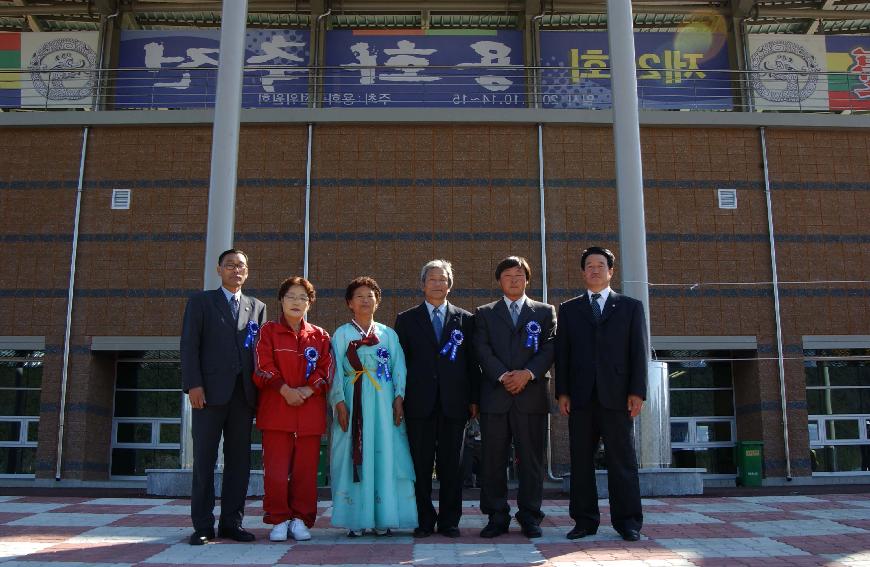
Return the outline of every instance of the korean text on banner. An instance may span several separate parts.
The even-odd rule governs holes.
[[[686,31],[673,33],[655,32],[635,34],[635,44],[639,107],[643,109],[698,109],[727,110],[732,108],[733,91],[729,68],[726,34],[713,31],[690,28]],[[559,31],[543,31],[541,35],[541,103],[544,108],[575,108],[594,109],[611,108],[612,99],[608,36],[605,32]]]
[[[518,31],[492,30],[337,30],[326,33],[326,66],[322,105],[337,107],[524,107],[526,103],[526,84],[523,63],[522,33]]]

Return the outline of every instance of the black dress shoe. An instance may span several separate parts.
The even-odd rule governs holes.
[[[196,530],[191,535],[189,538],[189,545],[203,545],[207,543],[211,540],[215,539],[215,533],[213,527],[212,529]]]
[[[413,537],[418,538],[424,538],[429,537],[433,534],[432,530],[420,527],[416,527],[413,532]]]
[[[532,523],[521,524],[521,531],[524,536],[528,538],[537,538],[542,537],[542,531],[540,527],[536,524]]]
[[[230,539],[240,542],[253,542],[256,538],[253,534],[245,530],[240,526],[218,526],[218,537]]]
[[[569,531],[566,537],[570,540],[579,539],[584,537],[591,536],[596,534],[597,530],[592,530],[577,525],[573,529]]]
[[[626,529],[628,530],[621,531],[620,534],[623,540],[628,541],[638,541],[640,538],[640,531],[633,529]]]
[[[494,523],[495,522],[491,521],[480,531],[480,537],[485,538],[493,538],[503,534],[508,533],[508,526],[506,525]]]
[[[447,527],[439,528],[438,533],[446,537],[451,538],[458,538],[461,534],[459,528],[454,526],[450,526],[452,527]]]

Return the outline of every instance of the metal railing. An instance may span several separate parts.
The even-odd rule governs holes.
[[[611,107],[610,68],[437,66],[415,67],[378,66],[318,67],[247,66],[243,73],[242,108],[325,108],[329,107],[490,108],[607,109]],[[751,71],[647,68],[638,70],[639,107],[644,110],[826,112],[853,113],[870,111],[870,75],[851,72]],[[83,68],[36,71],[25,69],[0,69],[0,110],[99,109],[103,110],[213,108],[217,81],[217,68],[136,68],[90,69]]]

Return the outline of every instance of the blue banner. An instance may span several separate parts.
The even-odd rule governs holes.
[[[118,76],[114,99],[116,108],[181,108],[214,107],[219,56],[220,30],[184,30],[162,31],[124,30],[121,35]],[[310,43],[308,30],[284,29],[279,30],[249,29],[246,34],[242,105],[246,108],[261,107],[308,106],[308,70]]]
[[[326,38],[326,69],[324,73],[323,107],[526,107],[526,84],[523,66],[523,32],[500,30],[442,30],[425,32],[421,30],[337,30],[328,32]]]
[[[674,33],[654,32],[634,34],[639,104],[641,109],[705,109],[724,110],[733,108],[733,96],[726,38],[724,33],[698,31],[698,28]],[[540,89],[543,107],[596,109],[610,108],[612,100],[608,37],[606,32],[556,31],[544,31],[540,33],[542,77]]]

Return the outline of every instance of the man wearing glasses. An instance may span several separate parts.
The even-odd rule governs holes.
[[[192,409],[193,467],[192,476],[191,515],[194,531],[189,540],[190,545],[202,545],[215,538],[214,521],[214,472],[220,440],[223,434],[224,467],[221,497],[221,510],[217,536],[238,541],[253,541],[254,535],[241,528],[250,470],[250,446],[252,423],[256,406],[257,394],[251,379],[253,371],[253,347],[259,328],[266,320],[266,306],[255,298],[242,294],[241,289],[248,275],[247,255],[240,250],[230,249],[220,254],[217,268],[222,284],[220,288],[197,293],[190,298],[185,309],[181,339],[181,356],[183,391],[188,394]]]

